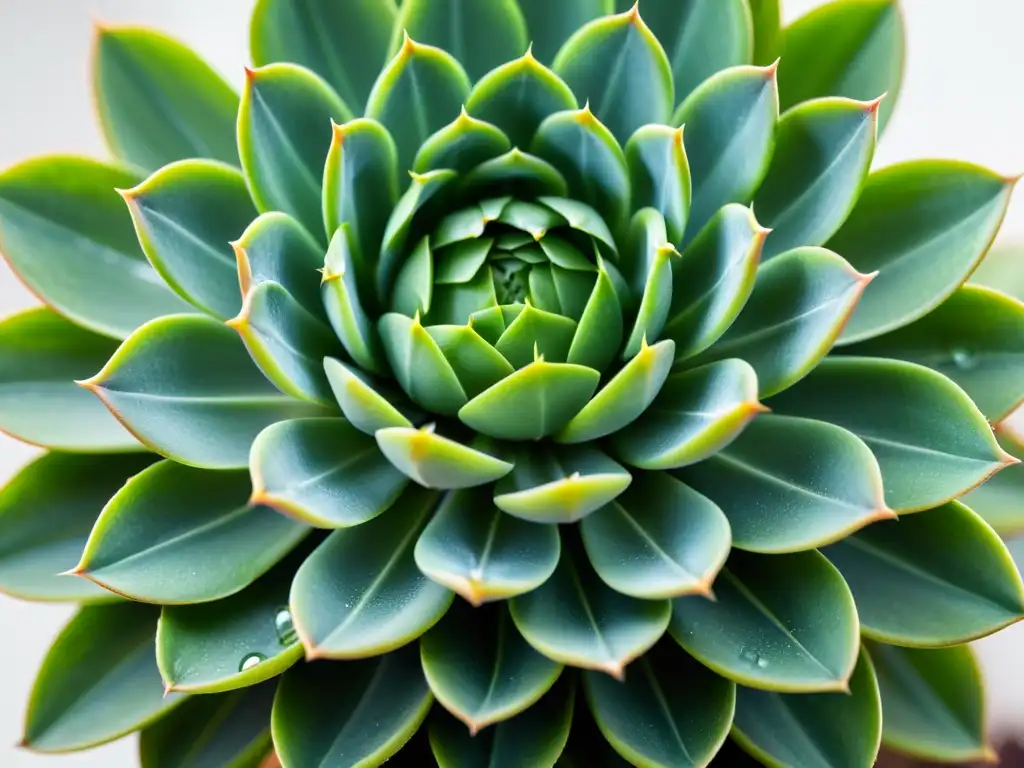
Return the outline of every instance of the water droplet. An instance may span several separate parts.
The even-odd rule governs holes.
[[[956,348],[951,351],[951,355],[953,363],[956,367],[962,370],[969,370],[975,367],[976,362],[973,355],[967,350],[962,348]]]
[[[769,666],[769,661],[755,650],[745,648],[740,651],[740,658],[751,665],[756,666],[763,669]]]
[[[769,666],[769,661],[763,657],[759,657],[757,660],[757,666],[761,668],[765,668]]]
[[[290,609],[286,606],[282,606],[275,614],[275,627],[278,639],[282,646],[288,646],[294,644],[297,639],[297,634]]]
[[[264,655],[257,653],[252,653],[246,655],[242,660],[239,666],[239,671],[241,672],[251,669],[267,659]]]

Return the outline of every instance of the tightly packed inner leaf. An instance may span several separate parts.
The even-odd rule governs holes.
[[[764,764],[845,768],[872,765],[881,741],[933,758],[984,755],[977,677],[964,644],[1024,617],[1024,586],[999,537],[969,504],[998,523],[1016,475],[989,476],[1016,462],[991,429],[1024,399],[1023,365],[996,342],[1024,316],[1024,304],[991,290],[963,286],[1001,223],[1013,181],[966,163],[916,162],[870,174],[878,132],[893,106],[902,67],[903,22],[892,0],[837,0],[783,30],[771,0],[516,1],[258,0],[252,21],[252,63],[240,98],[184,46],[146,30],[100,30],[95,79],[103,126],[121,165],[61,157],[32,160],[0,175],[0,249],[48,306],[0,322],[0,429],[53,450],[0,491],[0,588],[27,598],[85,603],[44,662],[29,709],[26,745],[45,752],[85,748],[142,728],[143,766],[257,766],[272,748],[285,768],[378,765],[391,758],[442,766],[706,766],[731,738]],[[927,728],[942,717],[958,726],[951,736]]]

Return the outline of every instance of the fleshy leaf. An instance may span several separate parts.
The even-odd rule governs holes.
[[[589,103],[595,115],[605,124],[620,143],[625,143],[635,130],[644,124],[667,124],[674,104],[672,73],[670,63],[658,40],[641,18],[636,6],[631,11],[594,20],[574,33],[558,52],[552,68],[569,86],[578,98]]]
[[[631,465],[645,469],[671,469],[696,463],[722,450],[737,437],[756,415],[766,409],[757,402],[757,380],[753,369],[742,360],[725,360],[696,369],[669,375],[658,395],[639,418],[612,437],[615,455]]]
[[[572,364],[583,365],[599,371],[604,370],[618,354],[624,332],[622,307],[615,281],[612,277],[614,266],[601,259],[594,288],[581,316],[567,356],[567,361]],[[621,283],[622,277],[617,275]]]
[[[1024,531],[1024,505],[1020,504],[1024,493],[1024,464],[1016,464],[1005,468],[973,490],[960,497],[961,501],[980,516],[1003,537],[1008,540],[1015,538]],[[1001,445],[1017,458],[1020,458],[1021,450],[1014,440],[1003,437],[1000,441]],[[996,427],[1000,432],[1004,429],[1004,422]]]
[[[640,128],[631,136],[625,146],[624,151],[629,170],[631,195],[631,208],[634,212],[650,206],[660,212],[665,220],[668,240],[675,244],[681,244],[686,230],[691,200],[691,180],[689,164],[683,141],[683,128],[675,129],[661,125],[647,125]]]
[[[74,574],[90,580],[114,592],[134,600],[164,604],[198,603],[216,600],[238,592],[276,564],[309,532],[305,526],[279,515],[268,508],[248,505],[249,480],[246,472],[208,472],[164,460],[133,477],[112,497],[97,521]],[[201,570],[204,576],[198,580],[193,574]]]
[[[412,423],[403,412],[392,404],[392,400],[384,396],[366,375],[333,358],[324,361],[325,371],[341,410],[351,424],[364,433],[372,436],[380,429],[391,427],[411,427]]]
[[[467,403],[467,397],[455,372],[434,340],[420,322],[418,316],[414,319],[398,313],[387,313],[378,322],[378,328],[389,364],[398,382],[407,395],[415,402],[429,411],[446,415],[454,415]]]
[[[265,426],[285,419],[329,414],[324,408],[284,396],[261,374],[233,330],[208,317],[178,315],[151,321],[130,336],[96,377],[83,382],[144,445],[183,463],[215,469],[243,468],[247,466],[251,443]]]
[[[778,121],[775,150],[767,172],[754,198],[758,219],[773,232],[766,244],[763,256],[766,260],[795,247],[823,245],[834,235],[852,211],[867,177],[875,149],[879,101],[860,102],[842,98],[823,98],[801,104],[784,113]]]
[[[373,438],[364,434],[341,418],[308,418],[275,423],[261,432],[253,444],[250,465],[252,480],[252,502],[268,506],[309,525],[324,528],[338,528],[361,524],[386,511],[398,497],[406,484],[406,479],[381,453]]]
[[[467,725],[473,736],[485,728],[506,720],[528,709],[548,691],[562,673],[562,666],[537,652],[521,636],[512,621],[504,604],[477,610],[464,602],[451,608],[442,620],[422,638],[420,644],[423,672],[438,702]]]
[[[590,21],[615,12],[615,0],[564,0],[554,5],[546,0],[519,0],[519,4],[527,22],[533,49],[541,61],[548,62],[553,60],[561,47],[570,36]]]
[[[671,311],[673,284],[673,268],[679,257],[679,253],[674,246],[665,243],[659,244],[645,243],[654,248],[641,262],[649,268],[635,322],[622,354],[623,359],[628,359],[640,353],[648,339],[656,339],[661,336]],[[635,224],[643,212],[633,219]]]
[[[505,599],[531,591],[545,582],[554,571],[559,559],[560,543],[557,526],[531,523],[504,513],[493,504],[490,488],[479,487],[447,494],[433,518],[419,538],[414,551],[416,562],[421,571],[435,581],[457,592],[473,605]]]
[[[482,163],[465,176],[464,189],[467,194],[474,193],[480,196],[491,195],[511,195],[521,197],[527,197],[541,195],[565,195],[567,191],[567,182],[551,164],[514,146],[509,152]]]
[[[960,162],[932,160],[898,164],[871,174],[857,203],[843,227],[829,241],[828,247],[843,255],[858,271],[879,271],[878,277],[865,293],[840,341],[847,343],[867,339],[908,324],[941,305],[966,279],[985,255],[1003,220],[1015,180],[1004,178],[984,168]]]
[[[494,346],[499,353],[503,355],[513,367],[522,370],[528,366],[540,356],[552,363],[561,363],[567,359],[577,328],[576,323],[569,318],[527,304],[507,326],[505,330]]]
[[[855,665],[859,646],[858,619],[852,595],[837,569],[816,551],[770,556],[750,554],[735,550],[715,581],[714,601],[699,595],[674,599],[670,632],[685,650],[714,671],[745,686],[767,690],[801,693],[845,690]]]
[[[753,63],[759,65],[766,65],[776,60],[781,36],[781,0],[748,0],[752,15],[754,35],[754,44]]]
[[[455,372],[467,396],[473,397],[515,371],[504,357],[469,325],[440,325],[426,328],[428,332],[438,345]]]
[[[887,745],[914,756],[946,762],[974,761],[995,762],[996,758],[986,741],[983,682],[977,661],[968,645],[937,649],[915,649],[868,643],[867,648],[875,665],[882,702],[883,741]]]
[[[237,165],[238,161],[234,131],[239,99],[232,89],[206,62],[181,42],[149,29],[134,27],[110,27],[97,25],[92,66],[93,90],[101,128],[114,155],[144,171],[153,171],[172,162],[189,158],[207,158]]]
[[[784,109],[817,97],[838,96],[866,100],[887,94],[879,115],[879,133],[883,131],[895,106],[900,89],[905,57],[904,24],[898,3],[894,0],[842,0],[815,9],[783,29],[779,45],[783,53],[779,77]]]
[[[333,532],[300,567],[292,584],[290,602],[295,627],[310,659],[317,658],[354,659],[380,655],[406,644],[423,634],[444,615],[452,601],[453,593],[429,579],[418,570],[413,555],[413,546],[437,504],[438,494],[410,486],[388,513],[361,525]]]
[[[191,307],[164,285],[145,258],[123,204],[114,190],[133,186],[141,180],[135,172],[91,160],[68,156],[49,156],[26,161],[0,173],[0,252],[27,288],[57,312],[82,327],[107,336],[123,338],[144,323],[161,315],[191,311]]]
[[[934,371],[912,363],[874,358],[839,357],[826,359],[803,381],[772,399],[769,404],[774,411],[826,421],[844,427],[860,437],[873,452],[881,468],[887,505],[901,513],[933,508],[972,489],[1004,466],[1018,462],[999,447],[989,425],[968,396],[949,379]]]
[[[464,106],[458,117],[425,140],[416,153],[413,165],[413,172],[422,173],[441,168],[450,168],[462,173],[468,173],[479,164],[498,157],[509,151],[513,145],[502,130],[489,122],[471,117]]]
[[[396,0],[355,0],[342,5],[330,0],[318,0],[297,4],[289,0],[258,0],[252,14],[250,33],[250,47],[253,60],[257,66],[284,61],[299,64],[315,72],[331,84],[335,91],[357,112],[362,112],[373,84],[386,61],[397,14]]]
[[[753,421],[735,441],[698,465],[676,472],[678,477],[717,503],[729,519],[736,548],[767,553],[799,551],[833,542],[875,521],[895,517],[883,500],[883,476],[872,453],[860,439],[844,429],[823,421],[767,414]]]
[[[508,474],[512,469],[512,465],[493,456],[437,434],[431,424],[417,430],[411,427],[391,427],[378,430],[376,434],[377,443],[384,456],[405,475],[425,488],[446,489],[468,488],[492,482]]]
[[[103,507],[130,477],[150,465],[155,457],[148,455],[102,456],[77,456],[61,453],[51,453],[36,459],[16,473],[0,491],[0,592],[26,600],[47,601],[103,602],[117,599],[114,595],[85,580],[59,575],[77,564],[92,529]]]
[[[602,733],[615,750],[632,764],[658,768],[693,768],[708,765],[728,736],[736,701],[736,685],[707,670],[670,641],[663,641],[634,664],[625,680],[621,682],[594,671],[583,672],[583,679],[590,709]]]
[[[180,694],[164,695],[153,652],[154,636],[159,609],[151,606],[125,602],[106,606],[92,606],[81,609],[64,628],[50,647],[35,680],[29,702],[23,744],[31,750],[44,753],[57,753],[80,750],[113,741],[158,719],[185,700]]]
[[[406,34],[393,59],[382,70],[370,94],[365,115],[382,123],[394,139],[398,150],[398,168],[400,173],[412,168],[415,156],[421,145],[436,131],[446,125],[464,104],[470,91],[470,80],[460,63],[448,53],[436,47],[415,42]]]
[[[411,646],[380,657],[342,664],[321,662],[297,666],[284,675],[278,689],[272,710],[271,725],[274,744],[282,764],[291,766],[334,765],[380,765],[397,752],[415,733],[430,710],[432,697],[423,677],[416,647]]]
[[[931,511],[875,525],[822,551],[840,569],[856,600],[863,633],[874,639],[903,646],[932,647],[960,644],[988,635],[1024,617],[1024,587],[1010,554],[997,535],[967,507],[955,501]],[[957,542],[951,551],[950,542]]]
[[[602,580],[618,592],[642,599],[660,599],[693,594],[710,595],[712,582],[728,556],[731,541],[728,521],[717,505],[666,473],[640,473],[634,479],[633,485],[618,498],[582,520],[581,532],[590,562]]]
[[[234,168],[209,160],[183,160],[162,168],[135,188],[121,192],[130,210],[138,238],[148,259],[171,288],[196,307],[224,321],[237,314],[241,305],[236,259],[230,243],[241,236],[256,215],[243,175]]]

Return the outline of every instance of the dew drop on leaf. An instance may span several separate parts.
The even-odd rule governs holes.
[[[968,350],[961,348],[956,348],[951,351],[951,357],[954,365],[961,370],[971,370],[975,365],[975,361],[974,357]]]
[[[239,670],[241,672],[248,670],[262,663],[267,658],[263,655],[258,653],[252,653],[245,656],[240,663]]]
[[[297,640],[297,634],[290,609],[286,605],[277,610],[275,617],[275,629],[279,643],[283,646],[288,646],[294,644]]]

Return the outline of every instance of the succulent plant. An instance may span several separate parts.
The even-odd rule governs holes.
[[[252,61],[241,98],[184,45],[142,28],[99,28],[94,54],[95,99],[115,163],[52,155],[0,173],[0,248],[24,283],[47,304],[0,323],[0,429],[48,450],[0,491],[0,589],[26,599],[82,603],[45,658],[29,704],[24,745],[44,753],[80,750],[140,730],[143,766],[257,766],[269,754],[287,768],[397,764],[444,766],[678,766],[739,763],[737,748],[768,765],[847,768],[873,765],[880,742],[929,759],[986,756],[978,671],[966,644],[1024,616],[1024,586],[996,531],[958,498],[1015,461],[991,430],[1024,398],[1024,305],[993,290],[964,285],[998,230],[1014,181],[967,163],[921,160],[870,172],[878,132],[889,118],[901,80],[904,25],[894,0],[836,0],[782,29],[774,0],[532,0],[258,0],[251,25]]]

